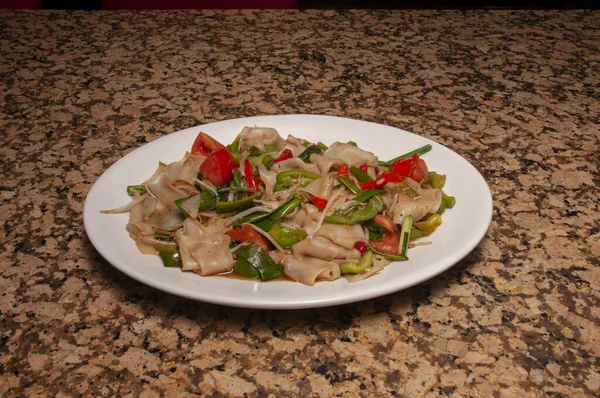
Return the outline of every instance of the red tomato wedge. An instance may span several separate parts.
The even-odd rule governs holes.
[[[426,163],[416,154],[411,157],[407,159],[402,159],[395,162],[389,167],[389,172],[403,177],[408,177],[419,183],[423,181],[428,175],[428,169]]]
[[[209,154],[200,167],[200,172],[204,177],[206,179],[214,185],[219,186],[226,184],[233,178],[233,170],[236,166],[235,162],[232,156],[226,148],[224,148]]]
[[[196,138],[193,144],[191,149],[191,153],[195,155],[203,155],[207,156],[213,153],[226,147],[213,138],[206,134],[201,131]]]
[[[382,226],[385,230],[383,237],[380,239],[375,241],[373,240],[369,242],[370,246],[376,250],[383,253],[394,254],[396,255],[399,254],[399,235],[396,230],[396,227],[393,221],[389,218],[379,214],[374,217],[373,221]]]
[[[233,241],[242,242],[254,242],[267,251],[271,250],[270,249],[268,240],[253,228],[247,225],[242,226],[225,232]]]

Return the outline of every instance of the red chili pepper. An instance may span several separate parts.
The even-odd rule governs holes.
[[[359,241],[360,242],[356,242],[356,245],[355,243],[354,248],[360,252],[362,254],[366,253],[367,245],[365,242]]]
[[[328,203],[328,202],[326,199],[314,196],[315,195],[311,195],[310,199],[319,209],[324,210],[326,207]]]
[[[383,187],[388,183],[395,182],[399,182],[403,181],[406,177],[401,176],[391,173],[387,172],[383,172],[375,181],[367,182],[365,183],[359,182],[359,186],[363,189],[368,190],[379,189]]]
[[[358,168],[365,173],[369,174],[368,173],[368,166],[365,164],[362,165]]]
[[[293,157],[293,154],[291,150],[289,149],[285,149],[279,157],[275,159],[273,163],[277,163],[291,158]]]
[[[348,176],[349,172],[349,166],[346,164],[342,164],[344,165],[340,166],[337,172],[337,176]]]
[[[253,176],[252,166],[251,166],[250,162],[246,159],[243,164],[244,168],[244,175],[246,178],[250,189],[258,190],[258,185],[260,181],[260,179]]]

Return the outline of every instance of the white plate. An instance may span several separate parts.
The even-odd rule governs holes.
[[[98,179],[87,196],[84,209],[84,225],[91,242],[102,256],[122,272],[143,283],[166,292],[196,300],[239,307],[271,309],[287,309],[321,307],[361,301],[399,291],[424,281],[446,270],[470,253],[485,235],[492,218],[492,200],[489,188],[480,173],[466,160],[446,147],[427,139],[396,128],[367,122],[327,116],[305,115],[285,115],[281,116],[266,116],[229,120],[186,129],[158,139],[130,153],[115,163]],[[260,282],[219,277],[203,277],[171,268],[164,268],[159,257],[141,254],[125,229],[129,214],[101,215],[100,210],[118,207],[129,202],[125,186],[142,183],[153,174],[159,161],[166,163],[179,160],[190,147],[199,131],[203,131],[224,143],[229,143],[247,125],[275,127],[284,138],[289,134],[315,142],[354,141],[362,148],[374,152],[381,159],[386,160],[426,144],[432,144],[433,150],[424,156],[430,169],[447,175],[445,192],[456,197],[457,205],[444,213],[442,225],[427,240],[433,244],[410,249],[408,261],[392,263],[377,275],[352,285],[343,278],[336,281],[319,283],[311,287],[292,282]]]

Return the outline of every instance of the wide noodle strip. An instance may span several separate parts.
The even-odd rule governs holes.
[[[351,284],[376,274],[395,261],[406,261],[408,248],[415,246],[415,240],[428,236],[441,225],[443,212],[455,205],[455,198],[443,192],[446,176],[429,170],[423,155],[432,149],[431,144],[420,148],[409,148],[392,160],[383,160],[352,142],[316,143],[289,135],[284,139],[275,128],[248,126],[243,129],[232,143],[226,146],[202,132],[179,161],[168,164],[159,163],[156,170],[148,172],[148,180],[126,188],[133,201],[129,204],[104,212],[108,214],[129,211],[127,230],[142,253],[159,255],[165,265],[203,276],[237,274],[250,280],[281,280],[281,276],[311,286],[320,281],[332,281],[344,276]]]

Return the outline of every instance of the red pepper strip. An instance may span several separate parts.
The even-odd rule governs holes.
[[[275,159],[273,163],[277,163],[291,158],[293,157],[293,154],[291,150],[289,149],[285,149],[279,157]]]
[[[310,199],[319,209],[324,210],[326,207],[328,203],[328,202],[326,199],[314,196],[315,195],[311,195]]]
[[[354,248],[360,252],[362,254],[366,253],[367,245],[365,242],[359,241],[360,242],[356,242],[356,245],[355,243]]]
[[[365,173],[368,173],[368,166],[365,164],[362,165],[358,168]]]
[[[340,166],[337,172],[337,176],[348,176],[349,172],[349,166],[346,164],[342,164],[344,165]]]
[[[260,181],[260,179],[253,176],[252,165],[251,167],[250,161],[246,159],[243,164],[244,168],[244,175],[246,178],[250,189],[258,190],[258,185]]]
[[[374,181],[363,183],[359,182],[359,186],[363,189],[368,190],[379,189],[383,187],[388,183],[393,182],[399,182],[403,181],[406,177],[401,176],[388,172],[384,172]]]

